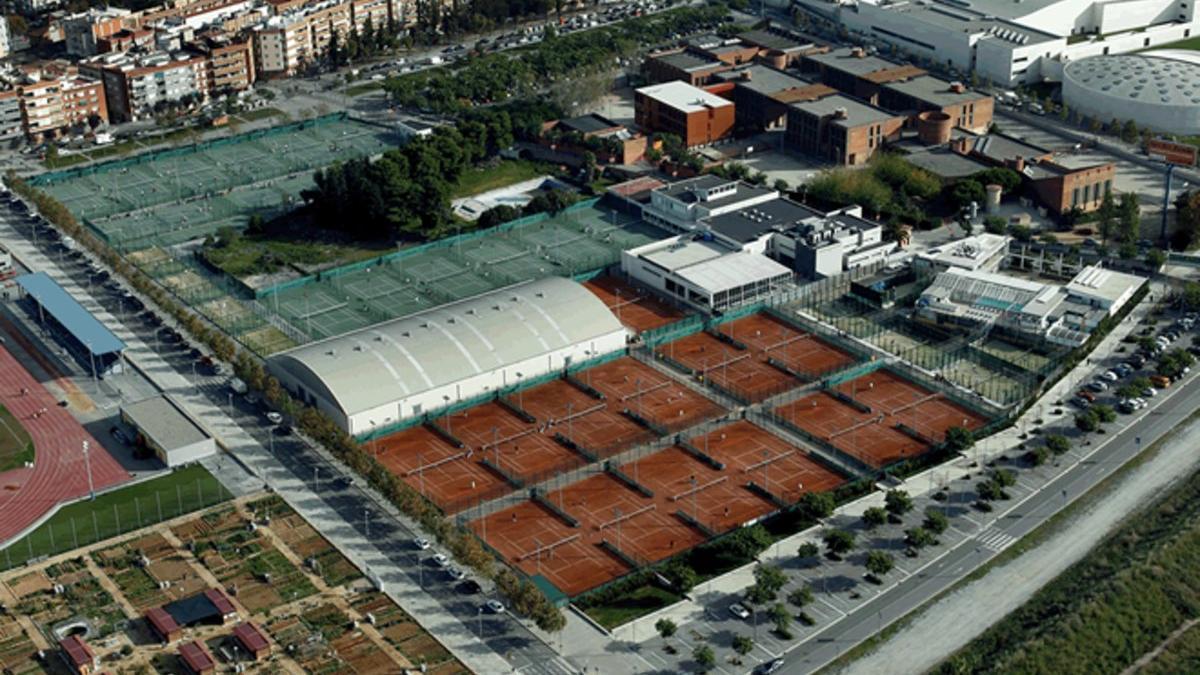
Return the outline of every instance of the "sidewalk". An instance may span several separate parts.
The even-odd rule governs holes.
[[[1023,442],[1020,438],[1023,431],[1035,428],[1037,420],[1049,420],[1058,400],[1066,400],[1097,368],[1097,364],[1116,353],[1124,337],[1134,331],[1153,305],[1149,295],[1124,321],[1116,326],[1086,359],[1060,379],[1011,426],[979,442],[968,454],[910,477],[895,488],[905,490],[914,498],[928,494],[967,475],[979,473],[980,467],[992,458],[1014,450]],[[653,624],[667,617],[680,626],[704,617],[704,607],[690,598],[621,626],[613,631],[613,638],[629,643],[643,643],[658,636]],[[700,597],[714,593],[729,595],[741,594],[754,583],[753,572],[755,562],[697,586],[690,595]],[[823,526],[816,526],[779,541],[759,556],[759,561],[778,563],[795,558],[795,552],[801,543],[810,542],[820,545]],[[867,508],[884,506],[885,487],[841,507],[828,521],[855,522]],[[568,614],[569,656],[578,656],[576,649],[588,649],[595,638],[588,639],[587,634],[602,635],[598,630],[574,614]],[[1161,296],[1162,287],[1152,283],[1150,292],[1153,297]],[[1063,417],[1070,414],[1068,407],[1063,405]]]
[[[335,512],[311,487],[280,464],[221,408],[205,399],[188,379],[178,373],[136,335],[115,318],[51,260],[11,227],[0,225],[6,243],[15,257],[31,269],[45,271],[127,344],[126,358],[165,392],[171,394],[234,456],[282,497],[315,528],[370,577],[383,582],[385,593],[407,611],[456,657],[477,673],[509,672],[512,668],[502,657],[480,642],[462,622],[448,614],[438,601],[408,579],[403,559],[394,560],[375,542],[364,537]]]

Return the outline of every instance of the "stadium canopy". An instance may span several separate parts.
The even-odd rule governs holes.
[[[96,356],[120,353],[127,346],[87,310],[78,303],[71,295],[44,272],[35,272],[17,277],[15,282],[81,344]]]

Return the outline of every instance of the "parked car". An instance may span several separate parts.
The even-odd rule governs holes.
[[[268,411],[265,415],[268,421],[272,424],[279,424],[282,422],[283,418],[282,414],[278,412],[274,411]]]
[[[466,579],[457,586],[458,591],[463,594],[472,595],[480,593],[482,589],[481,585],[476,581],[472,579]]]
[[[423,537],[419,537],[413,540],[414,547],[420,550],[428,550],[431,546],[430,541]]]
[[[124,445],[130,445],[130,439],[119,427],[115,426],[110,429],[111,436],[120,443]]]
[[[1084,399],[1090,403],[1094,403],[1096,398],[1094,394],[1085,390],[1081,390],[1077,395],[1079,397]]]
[[[492,599],[485,603],[485,608],[489,611],[496,614],[500,614],[505,612],[505,607],[502,603],[497,600]]]
[[[447,574],[452,580],[459,581],[463,580],[466,576],[465,572],[460,569],[456,567],[451,567],[447,569]]]
[[[437,567],[444,569],[448,567],[450,562],[448,557],[444,554],[438,553],[433,556],[432,560]]]
[[[739,603],[734,603],[729,606],[728,611],[735,617],[742,620],[748,619],[752,614],[746,607]]]
[[[1121,376],[1116,373],[1112,369],[1101,374],[1100,377],[1102,379],[1109,382],[1114,382],[1118,381]]]
[[[754,671],[759,675],[770,675],[781,669],[784,665],[784,658],[776,658],[772,660],[761,664]]]
[[[1093,391],[1098,393],[1108,391],[1108,384],[1100,380],[1097,380],[1089,383],[1088,387]]]
[[[1161,375],[1154,375],[1150,377],[1151,384],[1158,389],[1164,389],[1170,386],[1171,382],[1169,378]]]

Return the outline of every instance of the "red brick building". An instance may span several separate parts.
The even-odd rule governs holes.
[[[685,146],[692,147],[708,145],[723,140],[732,134],[735,123],[735,103],[684,82],[674,81],[642,88],[635,91],[635,117],[637,124],[648,132],[670,133],[679,136]]]

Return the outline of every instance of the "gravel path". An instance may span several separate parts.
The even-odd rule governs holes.
[[[1114,529],[1126,515],[1144,505],[1200,466],[1200,454],[1194,452],[1195,444],[1188,438],[1200,430],[1200,421],[1194,421],[1174,435],[1152,459],[1132,470],[1085,511],[1058,525],[1057,530],[1039,546],[1015,559],[994,568],[983,577],[951,593],[915,616],[911,623],[869,654],[848,665],[839,672],[857,675],[872,675],[883,672],[917,673],[929,670],[1031,598],[1035,592],[1082,558]]]

